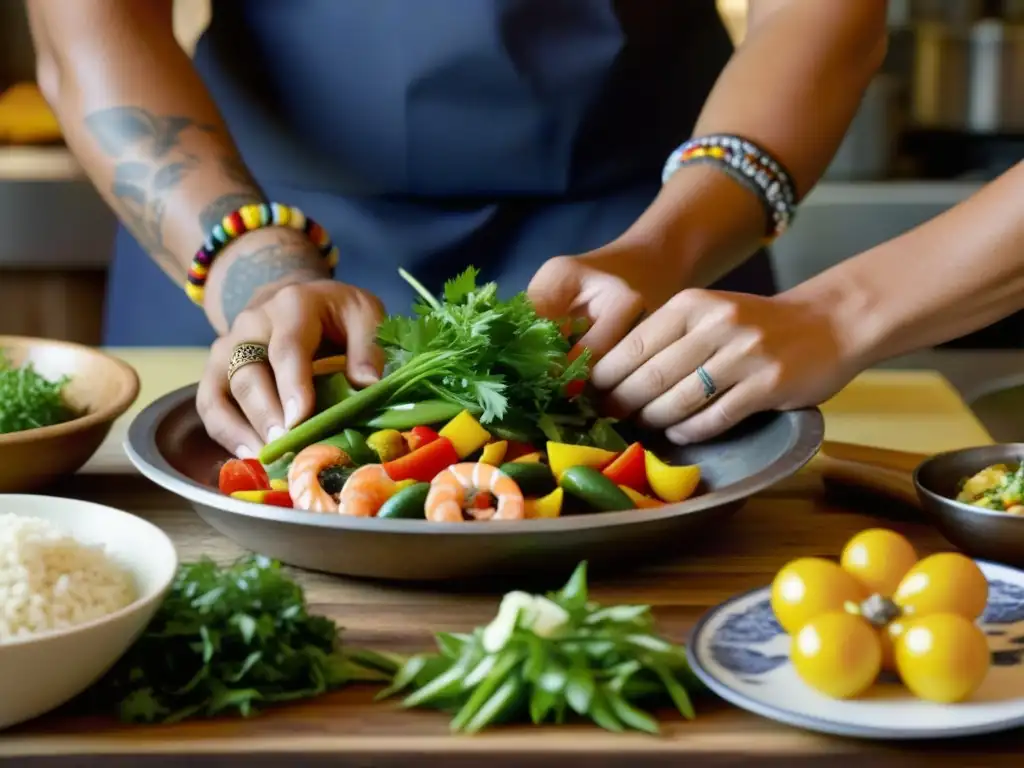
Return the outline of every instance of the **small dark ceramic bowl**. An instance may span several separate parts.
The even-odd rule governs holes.
[[[1024,567],[1024,517],[977,507],[955,500],[961,481],[994,464],[1019,465],[1024,459],[1024,442],[981,446],[937,454],[923,461],[914,472],[914,485],[923,508],[933,519],[936,526],[947,539],[967,554],[979,559],[995,561],[1017,567]]]

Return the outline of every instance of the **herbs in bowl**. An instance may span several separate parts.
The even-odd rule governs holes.
[[[6,350],[0,349],[0,435],[61,424],[74,418],[78,415],[67,402],[64,395],[65,389],[70,380],[68,376],[49,378],[41,374],[30,361],[16,366]]]
[[[139,377],[132,367],[106,352],[83,345],[48,339],[0,335],[0,493],[22,493],[35,491],[78,470],[94,455],[107,436],[114,421],[132,406],[139,392]]]

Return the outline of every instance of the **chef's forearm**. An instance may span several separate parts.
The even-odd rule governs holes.
[[[173,37],[172,0],[75,0],[28,0],[30,22],[38,53],[38,81],[60,121],[66,140],[95,186],[142,246],[170,277],[182,284],[190,259],[215,222],[241,205],[262,200],[261,191],[244,166],[215,105],[189,59]]]
[[[921,226],[842,263],[782,295],[795,300],[814,302],[829,310],[859,364],[866,367],[884,359],[945,342],[980,329],[1024,308],[1024,162],[1019,164],[967,200]]]
[[[886,3],[882,0],[833,1],[810,0],[751,0],[747,36],[717,81],[694,128],[694,136],[724,133],[741,135],[760,145],[783,163],[792,175],[798,196],[804,196],[825,171],[857,110],[862,94],[884,59],[887,38]],[[766,231],[765,211],[752,194],[718,171],[702,167],[684,167],[670,180],[648,212],[638,221],[633,233],[642,238],[656,238],[669,246],[691,282],[708,284],[732,269],[755,252]]]

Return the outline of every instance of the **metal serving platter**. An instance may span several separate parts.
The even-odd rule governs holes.
[[[189,501],[204,521],[245,548],[300,568],[350,576],[410,581],[432,581],[563,574],[585,558],[593,570],[616,569],[694,550],[702,534],[714,534],[715,526],[737,510],[748,497],[795,473],[815,455],[823,439],[823,418],[817,409],[760,414],[715,441],[683,448],[649,443],[673,463],[700,464],[703,478],[699,494],[682,503],[655,509],[567,516],[557,519],[455,524],[328,515],[260,506],[221,495],[216,488],[218,467],[229,455],[209,438],[194,407],[196,384],[167,394],[144,409],[131,423],[125,447],[130,460],[149,480]]]

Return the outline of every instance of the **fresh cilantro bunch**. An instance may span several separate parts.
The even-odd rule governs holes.
[[[469,634],[437,634],[438,653],[410,657],[378,699],[409,691],[402,702],[405,707],[431,707],[454,712],[450,727],[457,732],[475,733],[492,724],[527,719],[537,724],[549,721],[560,723],[572,712],[610,731],[636,730],[657,734],[658,722],[637,703],[671,701],[684,717],[691,720],[695,715],[686,687],[696,690],[700,686],[688,667],[684,649],[655,635],[648,605],[602,606],[588,600],[585,563],[580,564],[563,589],[546,597],[517,592],[506,594],[494,622]]]
[[[457,352],[420,377],[400,388],[391,398],[411,400],[437,398],[449,400],[480,413],[483,423],[498,421],[512,414],[533,419],[564,403],[566,387],[571,381],[587,378],[589,354],[583,354],[569,362],[570,344],[555,321],[540,317],[524,292],[501,301],[495,283],[477,284],[478,270],[471,267],[445,284],[442,302],[437,299],[407,272],[400,273],[420,295],[413,308],[414,316],[389,316],[378,329],[378,340],[387,354],[389,374],[435,353]]]
[[[569,382],[587,379],[589,356],[586,352],[569,361],[570,344],[557,322],[540,317],[524,292],[504,301],[498,297],[496,283],[477,284],[478,270],[470,268],[445,284],[443,302],[435,297],[403,269],[401,274],[419,294],[412,316],[388,316],[378,328],[378,340],[388,356],[385,377],[306,420],[262,449],[259,459],[268,465],[287,453],[297,451],[356,422],[375,409],[391,404],[436,399],[448,400],[475,414],[497,434],[526,440],[540,435],[537,424],[541,416],[580,427],[595,415],[583,398],[569,399],[566,393]]]
[[[69,380],[66,376],[52,381],[40,374],[31,363],[16,368],[0,349],[0,435],[59,424],[70,419],[75,415],[64,399],[63,391]]]
[[[260,556],[244,558],[225,568],[208,559],[181,566],[168,596],[144,633],[98,686],[94,694],[103,705],[115,703],[123,720],[135,722],[172,722],[227,713],[251,715],[262,705],[315,697],[352,680],[388,680],[396,665],[389,658],[368,652],[342,653],[336,627],[330,619],[309,614],[301,587],[284,575],[278,563]]]

